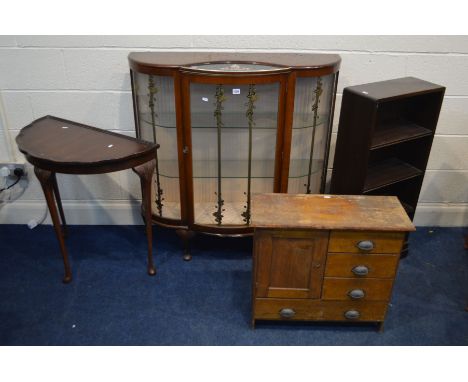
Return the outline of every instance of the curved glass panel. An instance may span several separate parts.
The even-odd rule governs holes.
[[[153,215],[177,220],[181,219],[177,141],[174,81],[171,76],[159,76],[134,73],[134,90],[136,97],[139,125],[139,135],[141,139],[158,143],[161,147],[157,150],[156,163],[156,168],[154,176],[154,184],[152,188]]]
[[[190,87],[190,97],[192,132],[192,154],[194,205],[194,219],[196,224],[211,225],[246,225],[250,223],[250,198],[253,193],[273,192],[274,182],[275,149],[276,145],[279,84],[219,85],[192,83]]]
[[[292,136],[288,186],[288,193],[320,193],[322,184],[326,180],[322,178],[325,155],[328,155],[327,144],[331,128],[329,124],[333,95],[335,74],[322,77],[298,77],[296,81],[294,107]]]

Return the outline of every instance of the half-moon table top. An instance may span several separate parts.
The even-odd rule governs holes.
[[[117,171],[134,167],[154,159],[158,145],[142,140],[53,116],[45,116],[34,121],[22,129],[16,139],[19,149],[26,157],[29,162],[35,166],[43,169],[61,173],[80,174],[93,174]]]

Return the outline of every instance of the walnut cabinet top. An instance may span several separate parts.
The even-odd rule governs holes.
[[[267,74],[300,70],[317,71],[317,75],[324,75],[338,72],[341,60],[340,55],[330,54],[300,53],[269,53],[247,52],[194,52],[134,52],[128,55],[130,66],[133,70],[144,73],[151,73],[156,68],[172,70],[179,70],[192,72],[237,75],[256,74]]]

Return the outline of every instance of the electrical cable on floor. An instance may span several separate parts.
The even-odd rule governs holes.
[[[32,229],[41,224],[45,221],[48,215],[48,211],[47,204],[44,209],[44,211],[38,219],[35,218],[30,220],[27,224],[27,226],[31,229]],[[16,180],[10,185],[8,187],[4,187],[0,189],[0,193],[7,190],[12,188],[13,187],[17,184],[18,184],[21,179],[25,174],[23,170],[19,169],[15,169]],[[21,197],[25,190],[25,188],[22,188],[22,192],[19,194],[15,195],[15,199],[6,201],[2,200],[0,200],[0,205],[3,203],[10,203],[16,200]],[[6,185],[6,180],[5,183]]]
[[[0,188],[0,192],[2,192],[11,188],[17,184],[20,180],[22,177],[22,175],[17,175],[17,177],[14,183],[13,183],[7,187],[5,187],[1,189]]]

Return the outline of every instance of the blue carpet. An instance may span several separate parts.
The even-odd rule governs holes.
[[[223,239],[199,235],[193,242],[193,262],[184,262],[181,257],[181,244],[174,232],[155,226],[155,256],[158,273],[154,278],[146,275],[146,242],[142,226],[70,226],[67,244],[71,258],[74,279],[70,285],[62,285],[63,266],[52,226],[41,226],[31,231],[26,226],[0,225],[0,345],[468,345],[468,312],[464,311],[468,295],[468,253],[463,248],[463,228],[437,228],[432,232],[425,226],[410,236],[410,256],[401,263],[383,333],[378,333],[373,325],[346,325],[307,323],[282,323],[260,322],[255,330],[250,329],[251,279],[251,239]]]

